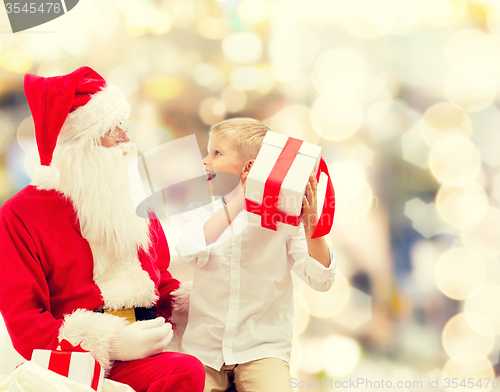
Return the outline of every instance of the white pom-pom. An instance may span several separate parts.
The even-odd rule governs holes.
[[[58,169],[52,166],[45,166],[41,165],[36,167],[31,184],[32,185],[37,186],[38,189],[43,189],[47,190],[54,189],[58,190],[60,183],[60,173]]]

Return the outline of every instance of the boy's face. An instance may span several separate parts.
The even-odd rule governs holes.
[[[236,174],[241,178],[244,170],[244,164],[242,160],[239,156],[235,148],[233,148],[229,142],[223,138],[219,138],[217,135],[211,134],[209,140],[208,146],[207,148],[208,152],[207,156],[203,159],[204,167],[209,179],[214,178],[210,176],[215,172],[228,172]]]

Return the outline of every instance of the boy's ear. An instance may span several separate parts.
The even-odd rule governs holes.
[[[256,160],[252,159],[246,162],[244,167],[243,168],[242,178],[245,179],[249,174],[250,170],[253,165],[253,164],[255,161]]]

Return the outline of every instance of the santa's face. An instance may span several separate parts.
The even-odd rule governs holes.
[[[104,147],[113,147],[120,143],[125,143],[131,140],[126,129],[122,128],[121,126],[117,126],[115,129],[109,132],[103,137],[100,140],[100,145]]]

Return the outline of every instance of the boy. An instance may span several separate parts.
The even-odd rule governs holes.
[[[211,128],[207,156],[203,160],[209,181],[219,172],[230,172],[239,176],[243,185],[207,206],[193,210],[186,214],[184,231],[178,243],[180,253],[197,256],[190,262],[196,266],[189,308],[189,318],[182,344],[182,350],[199,358],[205,366],[206,376],[205,392],[226,391],[234,385],[238,391],[253,392],[278,392],[291,390],[289,366],[293,328],[293,291],[291,270],[310,286],[319,291],[326,291],[332,286],[334,279],[333,250],[328,247],[324,238],[311,238],[316,225],[316,179],[312,173],[303,200],[303,221],[296,235],[292,236],[247,223],[247,217],[244,207],[246,180],[269,127],[256,120],[243,118],[222,121]]]

